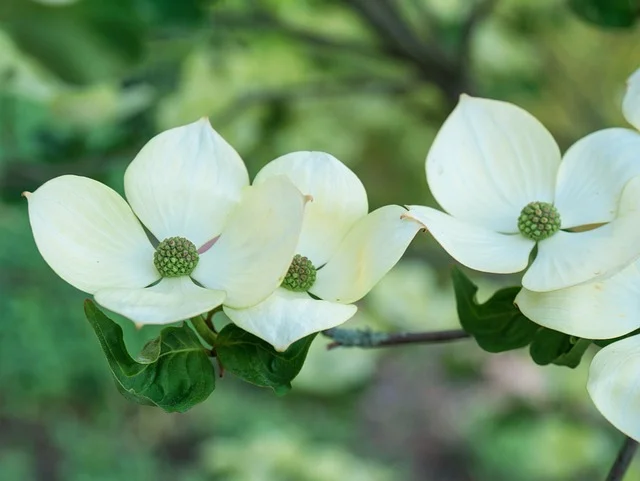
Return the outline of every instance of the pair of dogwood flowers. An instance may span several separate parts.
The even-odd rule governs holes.
[[[578,141],[562,156],[554,139],[539,121],[522,109],[506,102],[463,96],[436,136],[426,161],[427,179],[433,195],[447,213],[424,206],[386,206],[369,213],[365,189],[353,172],[331,155],[318,152],[293,152],[266,164],[249,187],[248,173],[238,153],[203,120],[164,132],[147,143],[125,171],[125,193],[129,204],[107,186],[80,176],[58,176],[27,195],[32,229],[40,253],[57,274],[78,289],[94,295],[97,303],[140,324],[165,324],[189,318],[221,306],[232,322],[282,350],[306,335],[342,324],[356,313],[355,305],[398,261],[418,231],[426,228],[453,258],[473,269],[495,273],[514,273],[526,269],[516,304],[535,323],[575,336],[593,339],[616,338],[640,328],[640,239],[640,132],[616,127],[597,132]],[[640,339],[639,335],[615,343],[598,352],[592,364],[588,389],[596,405],[613,424],[632,437],[640,438],[640,409],[633,409],[632,401],[640,396]],[[623,108],[627,120],[640,130],[640,70],[630,78]]]

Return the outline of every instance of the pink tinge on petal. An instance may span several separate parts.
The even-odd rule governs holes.
[[[204,243],[198,250],[197,249],[198,254],[202,254],[206,252],[217,242],[220,237],[219,235]]]

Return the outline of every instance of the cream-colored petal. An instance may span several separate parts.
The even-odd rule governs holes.
[[[239,200],[243,188],[248,185],[248,175],[245,165],[235,150],[212,128],[206,118],[187,125],[171,129],[157,135],[146,144],[129,166],[125,174],[125,190],[127,198],[133,209],[144,225],[161,241],[168,237],[177,236],[185,237],[199,247],[220,233],[228,214]]]
[[[640,68],[631,75],[627,81],[627,88],[622,107],[623,113],[628,122],[633,125],[636,129],[640,130]]]
[[[533,201],[553,202],[556,176],[561,157],[559,149],[554,139],[542,124],[525,110],[509,103],[463,95],[457,106],[440,129],[428,154],[426,164],[428,184],[435,198],[448,213],[462,221],[470,222],[496,232],[517,233],[517,220],[523,207]]]
[[[93,293],[100,289],[112,287],[134,288],[149,285],[160,277],[153,264],[153,249],[142,227],[125,201],[112,189],[92,179],[70,175],[65,175],[48,181],[32,193],[26,193],[31,226],[37,247],[44,259],[57,274],[71,285],[87,293]]]
[[[520,291],[515,301],[523,314],[539,325],[571,335],[589,339],[605,339],[619,337],[640,328],[640,263],[636,262],[619,273],[605,280],[547,292],[536,292],[525,289]]]
[[[538,255],[523,277],[523,286],[529,290],[542,292],[565,288],[588,282],[593,282],[607,278],[619,272],[640,257],[640,193],[640,177],[635,177],[624,188],[616,218],[611,222],[595,229],[583,232],[568,232],[560,231],[549,238],[538,243]]]
[[[640,441],[640,408],[638,404],[640,397],[640,336],[634,336],[611,344],[597,353],[591,364],[587,388],[592,400],[597,408],[608,421],[625,434],[636,440]]]
[[[355,314],[358,308],[354,305],[337,303],[313,299],[305,293],[297,293],[279,288],[265,300],[254,306],[244,309],[235,309],[225,306],[224,311],[235,324],[269,343],[278,351],[284,351],[294,342],[310,334],[337,326],[345,322]]]
[[[157,284],[151,287],[139,289],[102,289],[95,293],[95,300],[102,306],[126,317],[138,324],[166,324],[184,320],[209,311],[221,305],[225,299],[225,295],[223,291],[207,289],[197,286],[188,276],[173,278],[164,278]]]
[[[312,196],[312,201],[307,204],[297,252],[307,257],[317,266],[325,264],[356,221],[368,213],[368,203],[365,189],[358,177],[340,161],[329,154],[321,152],[295,152],[279,157],[268,164],[257,174],[254,184],[258,184],[276,175],[286,175],[303,194]]]
[[[318,270],[316,282],[309,291],[322,299],[344,303],[352,303],[365,296],[399,260],[416,234],[423,226],[411,219],[402,218],[407,211],[400,206],[388,205],[376,210],[364,217],[353,226],[326,265]]]
[[[615,218],[622,191],[627,182],[640,173],[640,133],[628,129],[612,128],[593,133],[578,141],[566,152],[558,173],[555,205],[561,216],[562,228],[566,229],[578,226],[608,222]]]
[[[455,218],[435,209],[422,206],[409,206],[409,211],[406,215],[421,223],[427,230],[453,258],[465,266],[480,271],[501,274],[519,272],[526,268],[530,253],[536,243],[520,234],[502,234]]]
[[[201,255],[199,263],[192,275],[201,284],[212,289],[224,290],[227,294],[225,305],[236,308],[244,308],[254,305],[268,297],[281,283],[293,258],[303,220],[305,199],[301,192],[284,176],[276,176],[258,185],[246,189],[241,201],[230,215],[219,239],[210,250]]]

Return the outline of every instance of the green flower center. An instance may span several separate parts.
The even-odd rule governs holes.
[[[535,241],[539,241],[548,238],[557,232],[560,228],[561,222],[560,215],[557,210],[552,204],[544,202],[531,202],[523,208],[518,219],[518,229],[524,236]]]
[[[171,237],[164,240],[158,245],[154,254],[154,265],[163,277],[179,277],[191,274],[197,265],[199,260],[199,255],[194,244],[185,238],[181,237]]]
[[[307,292],[312,286],[316,279],[316,269],[308,258],[296,253],[281,285],[282,287],[295,292]]]

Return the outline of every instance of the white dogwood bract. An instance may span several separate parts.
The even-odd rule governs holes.
[[[130,164],[125,174],[125,191],[129,204],[110,188],[89,178],[67,175],[51,179],[32,193],[25,193],[28,200],[30,222],[37,247],[45,260],[59,276],[78,289],[94,295],[99,304],[140,324],[161,324],[179,321],[210,310],[226,302],[237,307],[248,307],[266,298],[278,287],[286,273],[297,242],[303,219],[305,197],[285,176],[276,176],[257,186],[249,187],[247,169],[236,151],[203,120],[163,132],[149,141]],[[163,276],[154,264],[154,249],[143,228],[142,223],[160,241],[173,237],[186,239],[198,249],[199,261],[186,275]]]
[[[638,130],[640,130],[640,67],[631,75],[627,81],[627,88],[623,102],[623,113],[627,121]]]
[[[609,422],[622,432],[640,442],[640,409],[638,405],[638,400],[640,396],[640,384],[639,380],[640,366],[640,336],[636,335],[610,344],[598,352],[591,363],[587,387],[591,398],[596,407]]]
[[[307,335],[342,324],[356,313],[357,308],[353,303],[365,296],[373,287],[398,261],[421,226],[417,223],[403,218],[404,208],[394,205],[382,207],[368,214],[368,203],[365,189],[358,177],[342,163],[331,155],[320,152],[296,152],[281,157],[266,165],[258,174],[254,182],[258,186],[284,174],[306,195],[311,196],[313,200],[307,204],[303,225],[296,253],[306,257],[317,270],[315,282],[308,288],[308,292],[296,292],[280,287],[269,298],[253,307],[242,309],[225,306],[224,311],[235,324],[272,344],[279,351],[285,350],[290,344]]]
[[[446,212],[423,206],[410,206],[408,215],[421,222],[450,255],[467,267],[491,273],[511,273],[526,270],[532,250],[537,243],[538,254],[523,276],[522,285],[531,291],[550,291],[605,278],[621,270],[640,256],[640,204],[619,206],[623,189],[632,178],[640,174],[640,165],[636,154],[640,148],[640,135],[626,129],[609,129],[594,133],[580,140],[569,149],[562,158],[555,140],[539,121],[526,111],[509,103],[463,95],[458,105],[442,126],[427,156],[426,167],[428,184],[435,198]],[[539,240],[525,236],[519,225],[525,206],[533,202],[544,204],[559,213],[559,224],[548,237]]]
[[[550,292],[533,292],[523,287],[516,299],[516,304],[526,316],[541,325],[567,334],[589,339],[603,339],[619,337],[640,328],[640,260],[610,278]],[[622,184],[628,172],[634,172],[640,162],[640,133],[636,130],[617,128],[597,132],[590,137],[596,139],[598,144],[583,142],[584,147],[600,153],[600,163],[593,166],[598,168],[592,172],[576,175],[576,189],[566,191],[566,196],[579,196],[579,192],[595,178],[609,178],[607,184],[616,179]],[[628,87],[623,102],[623,112],[629,123],[637,127],[640,123],[640,69],[627,82]],[[640,179],[636,177],[625,186],[618,210],[618,216],[624,215],[621,211],[625,209],[635,210],[640,203]],[[594,200],[590,203],[583,197],[587,210],[594,212],[599,209],[603,219],[613,206],[601,201],[597,203],[597,196],[590,195]],[[613,198],[600,199],[609,202]],[[590,152],[586,151],[581,154],[587,156]]]

